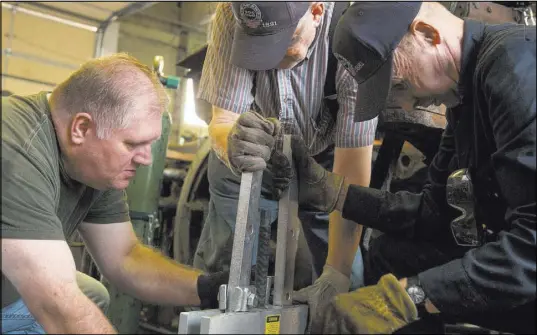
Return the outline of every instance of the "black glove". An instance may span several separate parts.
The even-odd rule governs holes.
[[[266,169],[266,162],[270,159],[273,149],[275,141],[274,136],[280,132],[280,124],[278,120],[273,118],[265,118],[255,112],[247,112],[240,115],[231,130],[228,136],[228,152],[229,166],[233,173],[238,176],[243,172],[252,172]]]
[[[341,211],[347,193],[348,187],[344,177],[330,172],[317,163],[314,158],[310,157],[308,149],[301,138],[297,136],[292,136],[291,144],[293,157],[297,173],[299,193],[299,204],[304,208],[317,210],[329,213],[336,209]]]
[[[203,274],[198,277],[197,284],[197,289],[199,298],[201,302],[200,307],[202,309],[217,309],[219,304],[218,299],[219,287],[223,284],[227,284],[229,279],[229,271],[222,271],[218,272],[209,274]]]
[[[289,161],[283,152],[283,131],[281,131],[275,135],[275,143],[273,152],[271,157],[268,163],[268,168],[272,173],[272,192],[274,197],[279,200],[283,192],[288,188],[290,181],[294,177],[294,172],[292,167]]]

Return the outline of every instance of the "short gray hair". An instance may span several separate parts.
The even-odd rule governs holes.
[[[143,108],[149,108],[151,113],[162,113],[166,110],[169,103],[169,98],[156,73],[133,57],[125,53],[119,53],[109,56],[93,59],[87,62],[54,89],[51,98],[51,105],[65,116],[71,116],[81,112],[90,114],[95,120],[98,138],[107,138],[113,129],[123,129],[129,126],[131,120]],[[140,99],[145,99],[146,103],[140,103]]]
[[[394,75],[399,77],[404,76],[410,76],[415,75],[410,66],[411,62],[421,50],[419,47],[419,43],[415,36],[408,31],[403,37],[393,54],[394,58],[394,68],[395,72]],[[434,21],[445,19],[453,16],[443,5],[437,2],[422,2],[420,9],[415,19],[430,19]]]

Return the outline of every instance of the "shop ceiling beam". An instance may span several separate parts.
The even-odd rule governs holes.
[[[41,63],[57,67],[64,68],[70,70],[76,70],[79,66],[63,62],[56,61],[42,57],[32,54],[21,52],[11,50],[6,48],[2,50],[3,54],[7,56],[29,60],[35,62]]]
[[[94,32],[97,31],[97,27],[102,21],[87,16],[69,11],[64,9],[58,8],[40,3],[34,2],[24,2],[24,7],[19,6],[17,10],[24,13],[35,16],[72,26],[92,31]],[[64,15],[84,21],[91,24],[86,24],[63,18],[54,15],[36,11],[26,8],[26,6],[37,8],[55,13]],[[2,3],[2,7],[9,6],[13,6],[13,5]]]

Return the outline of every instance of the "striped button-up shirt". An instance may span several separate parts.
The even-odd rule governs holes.
[[[266,117],[275,117],[280,120],[286,133],[301,135],[309,147],[311,155],[318,154],[334,143],[338,147],[347,148],[367,146],[373,143],[377,123],[377,119],[356,123],[353,116],[358,85],[342,66],[338,64],[336,75],[336,89],[339,108],[335,121],[325,104],[324,97],[324,85],[327,74],[327,67],[329,40],[328,34],[334,3],[328,1],[325,5],[325,13],[314,40],[304,61],[291,69],[277,69],[262,71],[253,71],[237,67],[231,64],[230,59],[235,20],[229,3],[220,3],[217,7],[198,92],[198,97],[220,108],[237,113],[243,113],[253,109]]]

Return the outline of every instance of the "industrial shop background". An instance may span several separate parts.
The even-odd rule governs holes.
[[[50,90],[86,61],[92,58],[119,52],[126,52],[158,71],[171,99],[169,110],[169,120],[163,129],[163,138],[153,148],[154,163],[151,168],[138,175],[127,190],[130,208],[141,208],[154,214],[149,222],[133,219],[133,224],[140,239],[181,263],[191,264],[208,208],[209,196],[207,176],[207,164],[210,147],[207,128],[211,115],[211,106],[204,101],[196,99],[196,89],[200,77],[217,2],[2,2],[2,93],[23,95]],[[111,302],[107,316],[120,333],[177,333],[180,313],[192,309],[148,305],[107,286],[110,292]],[[405,186],[410,190],[414,184],[413,177],[422,175],[425,170],[425,155],[408,142],[388,138],[382,166],[372,184],[379,188],[389,184],[397,190],[399,180],[408,181]],[[76,235],[69,241],[78,270],[106,282],[93,262],[80,237]],[[439,134],[445,123],[445,117],[431,114],[423,124]],[[382,131],[379,131],[379,140],[375,141],[374,160],[382,143]],[[161,149],[167,151],[161,155],[155,153]]]
[[[195,98],[211,32],[211,25],[218,2],[31,2],[2,2],[2,95],[28,95],[51,90],[87,60],[120,52],[127,52],[156,71],[170,98],[170,104],[163,118],[162,137],[152,145],[153,164],[139,168],[126,191],[134,230],[141,241],[180,263],[191,265],[209,207],[208,158],[211,146],[207,131],[212,112],[210,103]],[[436,152],[446,123],[444,105],[430,109],[422,108],[424,114],[403,114],[400,108],[389,108],[380,115],[374,144],[370,187],[395,192],[401,190],[419,193],[427,175],[427,168]],[[119,333],[136,334],[178,334],[195,327],[199,334],[199,308],[161,306],[144,303],[112,287],[100,273],[77,233],[68,240],[78,270],[103,282],[110,295],[110,305],[107,316]],[[524,6],[506,13],[515,13],[515,22],[535,26],[535,2],[511,2],[496,2],[504,6],[513,7]],[[463,17],[479,8],[478,2],[443,2],[449,10]],[[368,248],[369,241],[379,236],[379,232],[369,228],[364,231],[361,247]],[[191,312],[190,321],[179,324],[180,313]],[[278,253],[275,238],[269,242],[271,256]],[[482,6],[483,20],[497,13]],[[454,333],[470,332],[471,327]],[[284,232],[278,241],[287,239]]]

